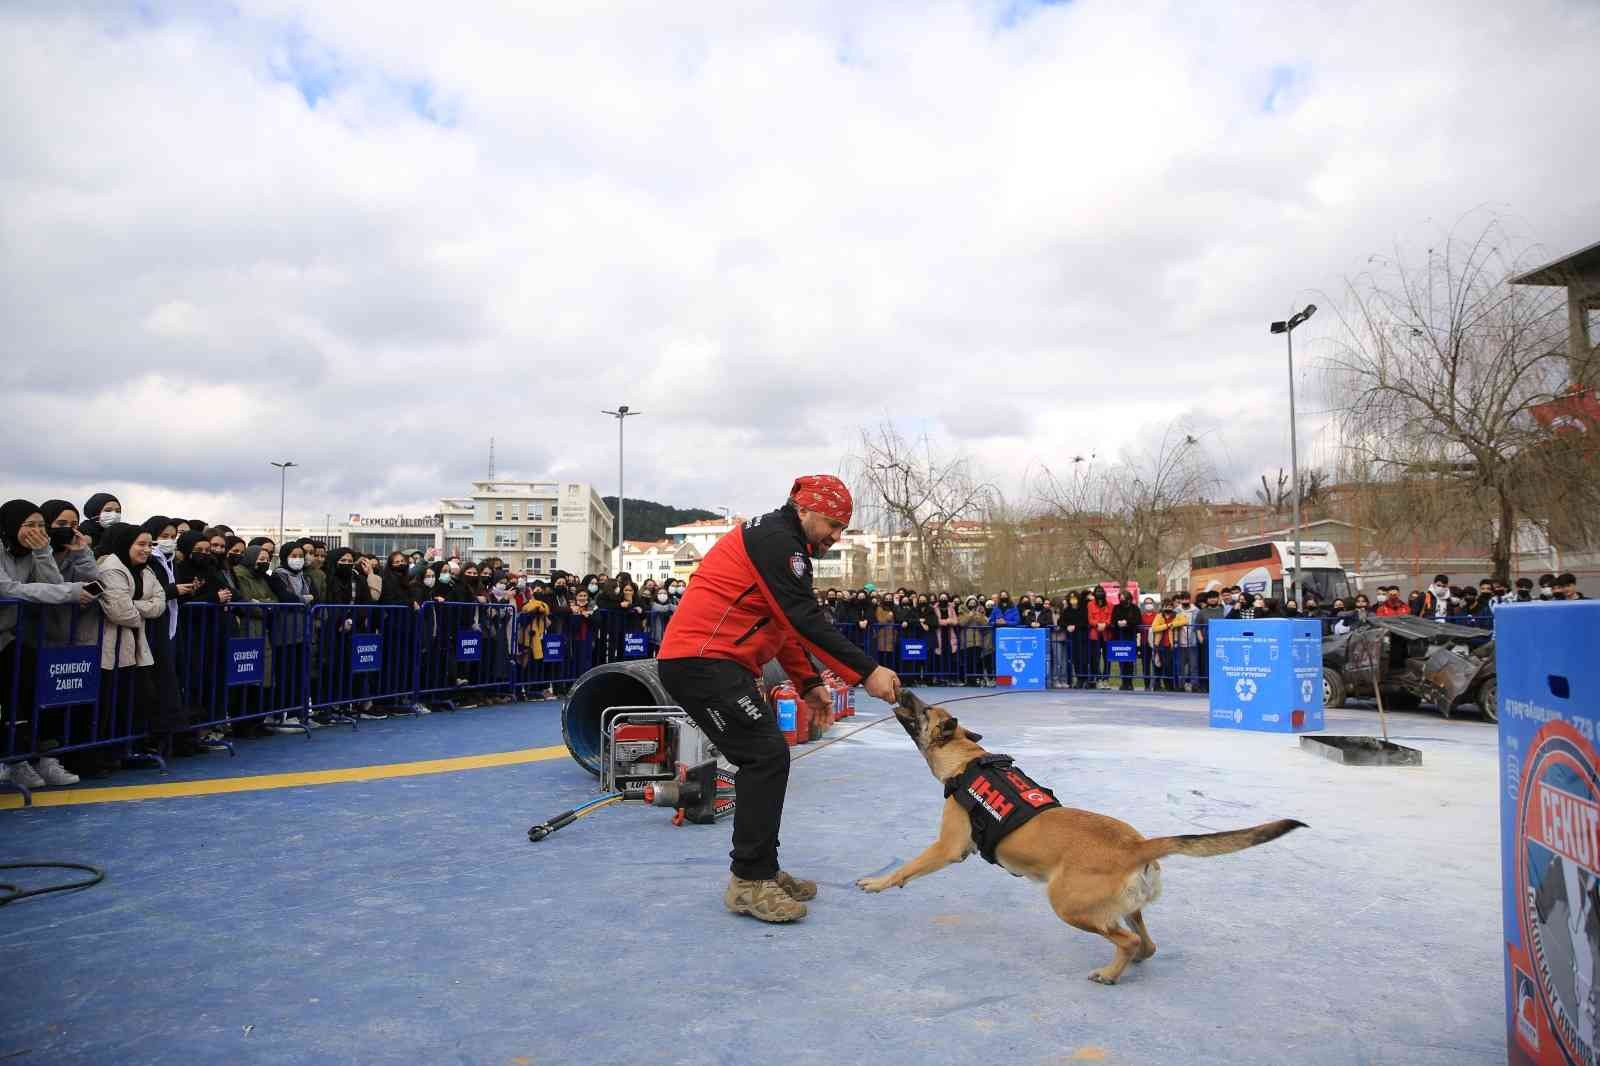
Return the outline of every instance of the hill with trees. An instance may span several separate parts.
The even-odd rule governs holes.
[[[624,539],[646,541],[663,540],[666,527],[702,520],[720,518],[720,513],[698,508],[680,508],[648,500],[627,498],[624,519],[625,524]],[[605,496],[603,500],[612,513],[616,514],[618,502],[616,497]]]

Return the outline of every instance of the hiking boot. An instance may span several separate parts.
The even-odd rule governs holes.
[[[817,885],[815,881],[798,879],[787,873],[780,870],[775,876],[774,880],[791,899],[802,902],[813,900],[817,895]]]
[[[726,908],[735,914],[746,914],[768,923],[783,923],[795,921],[805,917],[808,911],[804,904],[791,898],[776,880],[754,881],[731,877],[723,898]]]

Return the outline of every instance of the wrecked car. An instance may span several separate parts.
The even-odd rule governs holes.
[[[1412,616],[1380,617],[1370,615],[1348,631],[1326,637],[1323,642],[1324,705],[1328,708],[1342,707],[1349,698],[1373,698],[1375,679],[1387,706],[1410,708],[1427,701],[1446,717],[1471,705],[1486,721],[1497,721],[1497,688],[1492,631]]]

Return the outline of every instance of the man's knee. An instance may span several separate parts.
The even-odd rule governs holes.
[[[789,746],[781,733],[775,731],[752,739],[747,745],[740,767],[741,774],[750,769],[762,774],[776,776],[787,775],[791,758]]]

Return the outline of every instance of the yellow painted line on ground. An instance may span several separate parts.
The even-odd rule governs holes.
[[[359,781],[370,781],[523,764],[567,757],[569,749],[561,745],[546,747],[441,759],[325,770],[221,778],[132,786],[52,789],[33,792],[33,806],[41,807],[211,795]],[[0,810],[23,807],[20,793],[0,794]]]

